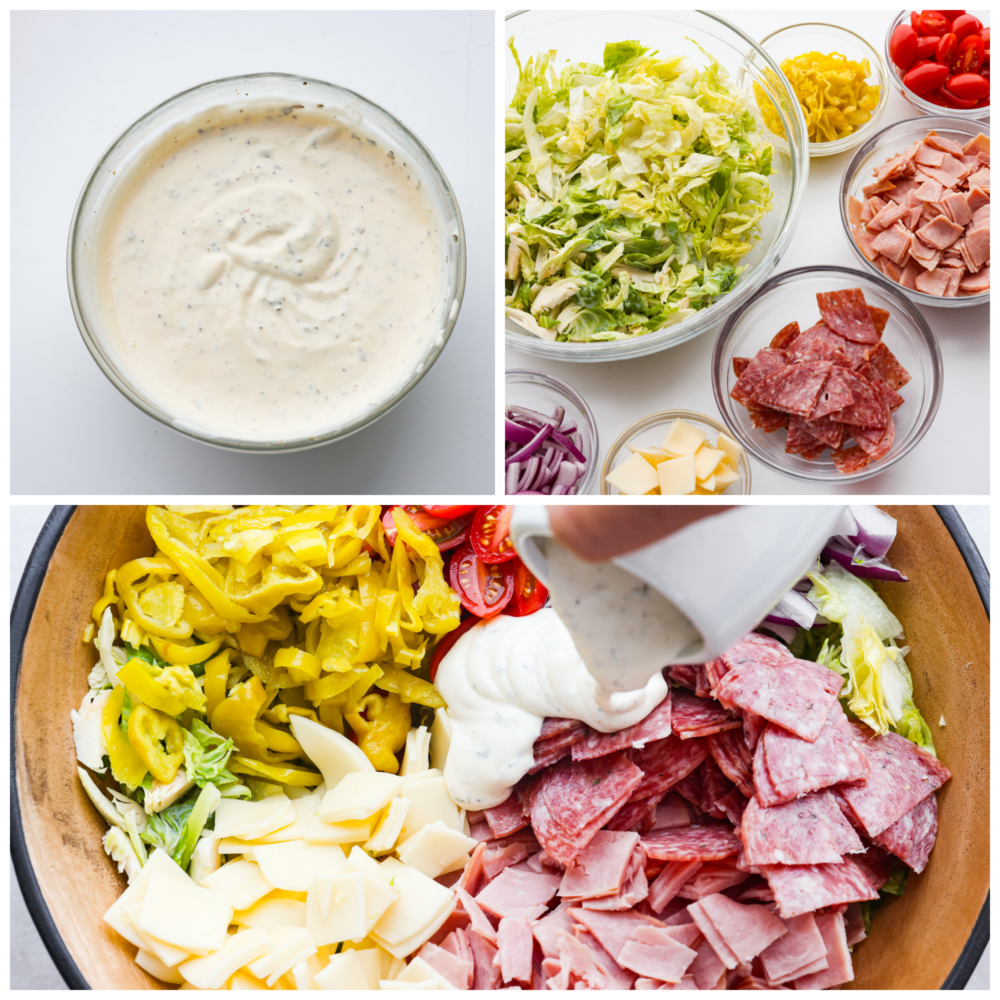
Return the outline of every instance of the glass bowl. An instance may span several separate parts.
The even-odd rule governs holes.
[[[848,213],[849,197],[865,200],[861,189],[874,181],[874,169],[922,138],[933,128],[941,137],[952,139],[962,145],[981,132],[989,137],[989,124],[943,116],[929,115],[902,121],[887,127],[873,136],[859,148],[848,165],[843,176],[839,198],[840,216],[845,235],[852,250],[866,273],[877,276],[881,280],[888,280],[876,266],[864,256],[854,239]],[[922,306],[941,308],[961,308],[989,303],[990,290],[973,295],[949,296],[935,296],[893,283],[897,289],[910,299]]]
[[[967,121],[984,120],[990,117],[990,107],[966,109],[955,109],[933,103],[916,94],[904,85],[898,69],[892,61],[889,49],[889,43],[896,28],[910,19],[910,10],[899,11],[886,33],[884,45],[885,63],[893,85],[906,101],[921,113],[940,116],[944,115]],[[977,10],[965,11],[978,18],[986,28],[990,25],[989,11]]]
[[[597,463],[600,452],[597,425],[591,408],[575,389],[560,379],[540,371],[527,369],[507,369],[506,374],[505,405],[520,405],[544,413],[552,412],[556,406],[561,406],[566,410],[566,415],[574,420],[582,437],[582,450],[587,459],[587,471],[577,483],[577,496],[590,493],[596,481]]]
[[[679,418],[710,435],[729,432],[728,428],[706,415],[692,411],[678,409],[653,413],[636,422],[621,433],[609,450],[601,471],[601,494],[614,496],[622,495],[618,489],[607,481],[607,477],[619,463],[619,457],[626,458],[632,453],[628,451],[628,446],[639,447],[650,447],[658,445],[665,435],[671,423]],[[745,447],[739,463],[738,478],[720,496],[749,495],[751,491],[751,468]]]
[[[868,60],[871,72],[866,82],[879,87],[879,100],[868,121],[854,132],[840,139],[829,142],[809,142],[809,156],[819,157],[841,153],[855,147],[875,132],[888,100],[889,90],[886,66],[877,51],[861,37],[847,29],[830,24],[816,22],[792,25],[773,32],[760,41],[761,47],[779,63],[807,52],[818,51],[824,54],[838,53],[853,61]]]
[[[289,452],[318,446],[350,435],[387,413],[413,389],[440,355],[456,322],[465,288],[466,250],[461,213],[451,186],[433,155],[407,126],[377,104],[346,88],[306,77],[267,72],[212,81],[173,96],[130,125],[103,154],[87,180],[74,211],[68,242],[68,284],[74,315],[85,344],[104,374],[132,403],[163,424],[204,443],[238,451],[265,453]],[[115,179],[142,161],[144,155],[174,129],[213,109],[230,108],[237,98],[241,102],[279,102],[290,106],[325,107],[330,115],[352,122],[407,161],[419,178],[439,221],[445,265],[441,281],[442,295],[436,316],[429,321],[428,346],[403,384],[389,384],[386,395],[374,407],[343,422],[296,439],[274,440],[240,439],[186,423],[150,390],[151,379],[135,376],[110,339],[97,292],[97,274],[103,263],[100,251],[102,226],[116,199]]]
[[[509,320],[505,320],[507,346],[529,354],[565,361],[600,362],[643,356],[678,345],[715,327],[729,312],[747,299],[776,267],[789,242],[800,209],[808,177],[809,160],[805,119],[775,61],[752,39],[726,20],[709,13],[691,11],[651,12],[598,12],[526,11],[506,17],[505,35],[512,36],[522,58],[555,48],[559,59],[602,61],[603,46],[609,41],[635,38],[667,55],[684,54],[703,67],[707,61],[700,45],[730,72],[730,84],[748,94],[749,111],[764,130],[751,85],[759,83],[777,108],[783,127],[792,142],[773,143],[771,186],[774,207],[761,220],[759,240],[740,263],[744,269],[734,289],[718,298],[711,306],[675,326],[627,340],[589,343],[551,342],[536,338]],[[510,104],[517,78],[517,67],[509,50],[505,55],[505,106]]]
[[[715,343],[712,365],[713,388],[717,404],[728,429],[757,460],[783,474],[806,481],[844,484],[858,482],[880,474],[911,451],[930,428],[939,406],[942,390],[942,359],[936,339],[917,307],[901,294],[899,288],[881,276],[874,277],[849,268],[822,266],[785,271],[768,280],[752,299],[729,317]],[[728,395],[736,382],[733,357],[753,357],[786,324],[796,320],[804,330],[820,319],[816,296],[818,292],[860,287],[868,304],[889,310],[890,316],[882,339],[911,376],[911,381],[899,391],[905,401],[893,414],[897,437],[887,456],[855,474],[838,473],[828,452],[812,461],[784,452],[786,433],[782,430],[769,434],[751,427],[748,411]]]

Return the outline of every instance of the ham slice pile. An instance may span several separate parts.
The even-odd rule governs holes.
[[[936,791],[951,775],[933,756],[894,733],[876,737],[848,720],[838,700],[842,677],[814,663],[797,660],[777,641],[752,633],[711,664],[666,668],[675,687],[647,719],[623,733],[603,735],[571,720],[547,719],[535,749],[537,768],[500,807],[468,815],[478,846],[454,885],[460,903],[444,927],[418,954],[458,989],[824,989],[852,980],[851,946],[866,938],[859,901],[876,899],[894,864],[892,854],[919,873],[926,864],[937,832]]]
[[[896,437],[892,413],[904,402],[898,391],[911,377],[881,339],[890,315],[887,310],[867,305],[861,288],[852,288],[816,294],[822,320],[803,332],[796,321],[787,325],[753,358],[733,358],[736,381],[730,396],[748,409],[752,425],[769,433],[788,427],[785,451],[811,461],[831,449],[834,466],[844,475],[857,472],[888,454]]]
[[[864,202],[852,197],[847,205],[854,238],[861,252],[891,280],[933,296],[965,296],[989,291],[990,241],[990,139],[981,133],[963,146],[932,131],[927,136],[874,170],[875,182],[863,188]]]

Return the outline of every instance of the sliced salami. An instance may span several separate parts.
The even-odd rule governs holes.
[[[869,348],[865,345],[852,342],[841,336],[829,328],[823,321],[803,332],[791,347],[792,357],[803,360],[810,360],[807,354],[815,348],[815,343],[818,338],[823,343],[822,354],[817,357],[834,356],[838,351],[843,353],[852,367],[860,365],[867,359]]]
[[[814,415],[813,419],[805,423],[805,427],[815,440],[819,441],[829,448],[837,451],[846,441],[847,433],[844,425],[838,422],[828,415],[818,417]],[[828,380],[828,384],[838,377],[834,371]]]
[[[832,453],[831,458],[840,474],[853,474],[862,470],[870,463],[870,457],[861,446],[856,444]]]
[[[737,379],[738,380],[751,362],[752,358],[737,357],[733,357],[733,367],[734,373]]]
[[[641,843],[649,858],[662,861],[713,861],[735,856],[739,849],[739,841],[728,823],[714,822],[653,832],[642,837]]]
[[[753,402],[752,391],[765,377],[785,366],[789,357],[784,351],[770,348],[766,348],[759,351],[739,377],[730,394],[732,398],[743,405],[747,405]]]
[[[752,754],[745,741],[743,732],[736,730],[731,730],[707,736],[706,741],[710,754],[720,769],[737,787],[748,798],[754,794],[753,779],[753,763]]]
[[[848,340],[864,344],[876,344],[880,339],[861,288],[854,288],[828,292],[817,293],[817,302],[823,319],[830,328]]]
[[[844,853],[863,853],[864,847],[854,830],[844,818],[833,796],[826,792],[818,792],[779,806],[762,807],[755,798],[750,801],[742,817],[741,828],[745,863],[750,866],[781,865],[803,865],[841,863]]]
[[[733,654],[732,650],[725,655],[732,667],[719,684],[719,695],[742,709],[754,712],[812,742],[816,740],[844,682],[843,678],[826,668],[811,662],[777,656],[766,651]]]
[[[558,720],[561,723],[568,721],[573,721],[571,726],[560,726],[553,735],[536,741],[534,747],[534,761],[529,773],[534,774],[570,755],[572,746],[587,736],[588,728],[585,724],[576,720]]]
[[[877,370],[892,389],[897,391],[908,383],[911,378],[910,374],[900,363],[883,341],[878,344],[872,348],[869,355],[872,366]]]
[[[950,772],[934,756],[908,740],[891,731],[864,741],[862,747],[871,767],[871,774],[865,782],[842,786],[841,793],[870,837],[874,837],[886,830],[951,777]]]
[[[763,867],[761,872],[765,877],[777,903],[779,915],[784,919],[814,911],[823,907],[878,898],[878,894],[868,881],[860,868],[850,859],[837,864],[807,865],[777,865]]]
[[[753,389],[752,400],[755,404],[795,415],[809,418],[815,409],[818,397],[832,367],[830,361],[808,361],[784,366],[763,378]]]
[[[590,729],[582,740],[573,744],[571,753],[574,760],[584,760],[599,757],[629,747],[641,747],[652,741],[664,739],[671,734],[671,694],[669,689],[666,696],[641,722],[616,733],[604,734]]]
[[[708,757],[700,766],[701,792],[701,811],[717,819],[722,820],[727,818],[724,810],[717,803],[734,789],[734,784],[721,770],[712,757]]]
[[[787,426],[788,422],[788,414],[778,411],[752,405],[748,407],[751,424],[754,428],[763,430],[767,433],[772,433]]]
[[[672,724],[674,732],[683,740],[742,727],[742,720],[733,712],[724,708],[711,698],[692,696],[682,692],[675,692],[672,704]],[[706,695],[710,689],[706,679],[705,687]]]
[[[800,334],[800,329],[797,321],[793,321],[778,331],[772,339],[769,346],[775,349],[788,349]]]
[[[516,795],[512,794],[505,802],[498,806],[485,811],[485,819],[495,839],[505,837],[528,826],[530,821],[523,811],[521,803]]]
[[[804,419],[798,416],[791,416],[789,419],[788,432],[785,445],[785,453],[790,454],[804,454],[814,451],[818,445],[823,445],[809,430]]]
[[[648,743],[644,749],[633,751],[633,763],[642,771],[642,777],[632,792],[632,800],[645,799],[654,796],[661,796],[700,765],[709,754],[704,739],[696,738],[684,740],[675,732],[669,738]],[[678,698],[678,693],[674,691],[674,698]]]
[[[881,398],[871,383],[857,372],[838,369],[838,376],[846,382],[849,387],[853,400],[850,405],[831,413],[831,417],[839,422],[866,428],[884,429],[886,425],[886,418]]]
[[[932,793],[888,828],[874,838],[875,842],[883,847],[909,866],[913,871],[918,873],[924,870],[936,840],[938,828],[938,815],[936,794]]]
[[[680,665],[671,665],[666,668],[667,675],[678,684],[693,691],[696,687],[698,675],[694,665],[690,664],[684,664]]]
[[[730,792],[718,801],[718,805],[725,816],[734,827],[739,827],[742,820],[742,816],[748,803],[748,797],[743,794],[738,787],[734,786]]]
[[[861,870],[868,882],[875,890],[880,890],[890,878],[894,865],[892,856],[880,847],[873,844],[863,853],[852,858]]]

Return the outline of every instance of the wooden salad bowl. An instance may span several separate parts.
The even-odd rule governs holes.
[[[144,523],[144,506],[84,506],[56,508],[39,537],[20,585],[12,614],[13,726],[12,855],[22,891],[45,944],[70,988],[117,989],[167,988],[133,963],[134,948],[109,928],[101,917],[127,885],[101,847],[106,825],[87,798],[77,778],[70,710],[79,707],[96,653],[80,639],[108,570],[155,550]],[[922,875],[911,875],[905,895],[884,905],[874,915],[871,938],[854,949],[855,980],[847,989],[962,989],[988,942],[989,832],[989,729],[990,717],[988,575],[978,551],[953,508],[892,506],[884,508],[899,520],[899,533],[889,558],[912,582],[878,584],[879,592],[905,627],[917,703],[933,729],[938,754],[954,775],[939,793],[940,833],[931,861]]]

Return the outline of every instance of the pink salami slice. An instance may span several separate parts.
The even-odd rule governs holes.
[[[710,755],[699,768],[701,781],[701,797],[700,810],[718,820],[723,820],[727,818],[724,810],[719,806],[719,802],[734,788],[734,784],[721,770]]]
[[[808,361],[788,365],[766,376],[753,388],[752,399],[753,403],[793,415],[809,418],[816,406],[819,394],[832,368],[831,361]]]
[[[857,372],[849,372],[838,368],[838,374],[849,386],[853,401],[850,405],[831,413],[832,418],[840,422],[866,428],[886,428],[886,417],[881,398],[873,385]]]
[[[788,414],[751,404],[748,408],[751,424],[754,428],[763,430],[767,433],[772,433],[788,425]]]
[[[505,837],[528,826],[530,821],[523,811],[521,803],[516,795],[512,794],[505,802],[498,806],[485,811],[486,821],[495,838]]]
[[[844,853],[861,853],[865,850],[856,832],[845,819],[832,795],[828,792],[814,792],[800,799],[779,806],[763,807],[753,798],[742,816],[741,827],[745,863],[752,866],[783,864],[816,864],[841,863]]]
[[[874,837],[886,830],[949,779],[952,774],[933,755],[892,731],[867,740],[861,745],[871,767],[871,774],[865,782],[842,786],[841,793],[870,837]]]
[[[560,722],[573,721],[573,726],[562,726],[552,735],[546,738],[537,740],[534,746],[534,762],[528,773],[533,774],[557,762],[570,754],[572,746],[586,737],[589,729],[585,724],[576,720],[559,720]]]
[[[730,393],[731,398],[745,406],[752,402],[752,391],[762,379],[781,368],[787,363],[788,357],[785,351],[771,348],[764,348],[758,352],[740,376]]]
[[[718,805],[728,820],[735,827],[739,827],[744,812],[749,800],[735,785],[728,794],[718,801]]]
[[[674,731],[683,740],[731,729],[742,727],[742,721],[735,713],[724,708],[715,700],[707,697],[701,698],[681,692],[675,692],[672,703],[672,724]],[[706,680],[705,690],[707,694],[709,686]]]
[[[609,829],[615,831],[627,831],[637,829],[641,831],[650,829],[655,819],[657,800],[655,796],[650,798],[627,802],[612,818],[607,825]]]
[[[862,470],[871,462],[870,457],[860,445],[855,444],[832,453],[831,458],[838,471],[843,474],[853,474]]]
[[[698,676],[696,665],[688,664],[682,664],[678,665],[671,665],[666,668],[667,676],[676,683],[693,691],[696,688]]]
[[[892,856],[878,846],[872,843],[863,854],[857,855],[852,858],[874,889],[880,890],[890,878],[894,864]]]
[[[890,411],[897,409],[905,401],[886,380],[882,375],[880,370],[870,362],[866,363],[858,369],[858,373],[869,381],[875,389],[880,398],[888,405]]]
[[[641,843],[649,858],[662,861],[713,861],[737,855],[739,848],[739,841],[728,823],[714,822],[653,832],[641,837]]]
[[[818,396],[810,421],[815,422],[825,419],[829,420],[831,414],[835,414],[850,406],[854,400],[848,373],[838,366],[832,369]]]
[[[777,725],[769,724],[762,737],[761,763],[755,762],[754,779],[758,798],[763,806],[778,805],[814,791],[841,783],[864,780],[871,774],[871,767],[861,745],[864,736],[849,723],[839,702],[834,702],[815,742],[807,741]]]
[[[706,740],[710,754],[721,770],[739,789],[748,798],[754,794],[752,753],[748,748],[742,731],[731,730],[708,736]]]
[[[881,342],[870,350],[870,362],[892,389],[897,391],[908,383],[911,378],[909,373],[894,356],[884,342]]]
[[[890,852],[918,873],[924,870],[936,840],[938,828],[938,815],[936,795],[932,793],[888,828],[874,838],[875,842]]]
[[[738,380],[749,365],[752,359],[747,357],[733,357],[733,367],[734,373],[737,379]]]
[[[618,732],[606,734],[589,730],[585,738],[572,746],[572,756],[574,760],[584,760],[603,756],[618,750],[636,746],[640,747],[650,742],[668,737],[671,733],[671,695],[669,689],[666,696],[641,722]]]
[[[851,367],[857,367],[867,359],[870,347],[850,341],[830,329],[823,321],[803,332],[791,346],[792,359],[809,360],[808,353],[814,349],[817,338],[823,342],[823,356],[835,355],[838,350],[846,356]]]
[[[780,330],[772,339],[769,346],[775,349],[788,349],[790,346],[800,334],[800,329],[797,321],[792,321]]]
[[[829,327],[850,341],[865,344],[876,344],[880,339],[861,288],[854,288],[828,292],[817,293],[817,300],[822,317]]]
[[[733,658],[732,667],[720,682],[719,695],[742,709],[754,712],[812,742],[816,740],[844,682],[842,677],[830,670],[811,662],[762,653],[740,654]],[[730,660],[731,651],[725,655]]]
[[[780,916],[786,919],[829,906],[852,902],[876,899],[878,894],[868,881],[860,868],[849,858],[838,864],[806,865],[781,865],[767,866],[761,869],[775,898]]]
[[[807,427],[806,422],[802,417],[792,415],[789,419],[788,433],[786,439],[785,450],[786,454],[807,454],[823,443],[813,436]]]
[[[633,752],[632,761],[642,772],[642,779],[633,790],[631,795],[632,801],[663,795],[679,781],[696,769],[709,754],[704,739],[695,738],[683,740],[675,733],[666,739],[652,742],[642,749]],[[675,691],[674,696],[675,701],[680,694]]]
[[[805,423],[806,428],[813,437],[828,447],[835,450],[840,448],[845,443],[847,435],[844,425],[834,420],[829,416],[821,416]],[[828,383],[835,378],[835,373],[831,373]]]

